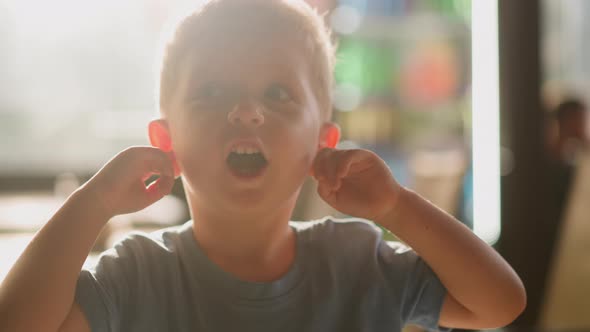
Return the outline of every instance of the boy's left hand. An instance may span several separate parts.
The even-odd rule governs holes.
[[[312,168],[312,175],[318,182],[318,194],[332,207],[345,214],[375,221],[388,213],[394,206],[402,188],[394,178],[388,167],[382,159],[374,153],[368,150],[360,149],[341,150],[329,148],[324,148],[317,153]]]

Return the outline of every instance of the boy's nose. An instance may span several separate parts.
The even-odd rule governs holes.
[[[232,124],[237,126],[256,127],[261,126],[264,122],[264,117],[260,109],[256,103],[250,102],[243,103],[238,103],[232,110],[228,115],[228,121]]]

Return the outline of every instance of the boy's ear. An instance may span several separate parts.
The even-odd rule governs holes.
[[[320,132],[320,137],[319,148],[335,148],[338,143],[340,139],[340,127],[335,123],[331,122],[327,122],[322,125]]]
[[[181,173],[180,169],[175,158],[174,153],[172,149],[172,143],[168,125],[167,121],[163,119],[151,120],[148,126],[148,133],[150,142],[152,146],[161,149],[161,150],[170,154],[172,158],[175,176],[178,177]]]
[[[156,147],[166,152],[172,151],[172,144],[169,131],[168,125],[166,120],[162,119],[159,119],[150,121],[148,128],[149,139],[152,146]]]
[[[318,151],[324,148],[335,148],[338,143],[340,139],[340,127],[336,124],[332,122],[327,122],[322,125],[320,132],[320,138],[318,146]],[[309,176],[313,176],[314,172],[313,171],[313,165],[309,172]]]

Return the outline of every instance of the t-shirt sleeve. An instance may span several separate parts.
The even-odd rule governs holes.
[[[121,321],[125,314],[125,309],[131,306],[130,300],[134,291],[133,287],[137,282],[136,270],[137,262],[134,252],[133,238],[127,238],[102,254],[94,268],[82,270],[77,281],[75,300],[85,315],[93,332],[117,332],[121,330]]]
[[[395,283],[404,288],[395,293],[402,294],[400,306],[402,318],[405,324],[413,324],[421,326],[431,331],[450,331],[451,329],[439,326],[438,323],[443,302],[447,292],[445,288],[430,267],[412,250],[398,243],[388,242],[382,241],[379,250],[379,254],[382,261],[392,270],[392,275],[395,275]]]

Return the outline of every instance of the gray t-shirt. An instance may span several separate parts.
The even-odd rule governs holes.
[[[417,324],[432,330],[440,329],[437,324],[442,304],[446,291],[432,270],[411,250],[398,243],[385,242],[381,238],[381,230],[371,223],[354,219],[337,220],[328,218],[314,222],[290,222],[297,235],[297,251],[295,260],[289,271],[279,280],[266,283],[248,282],[241,280],[226,272],[210,261],[192,235],[192,221],[150,234],[132,234],[102,255],[94,269],[81,271],[77,286],[75,299],[85,314],[93,331],[298,331],[400,331],[406,323]]]

